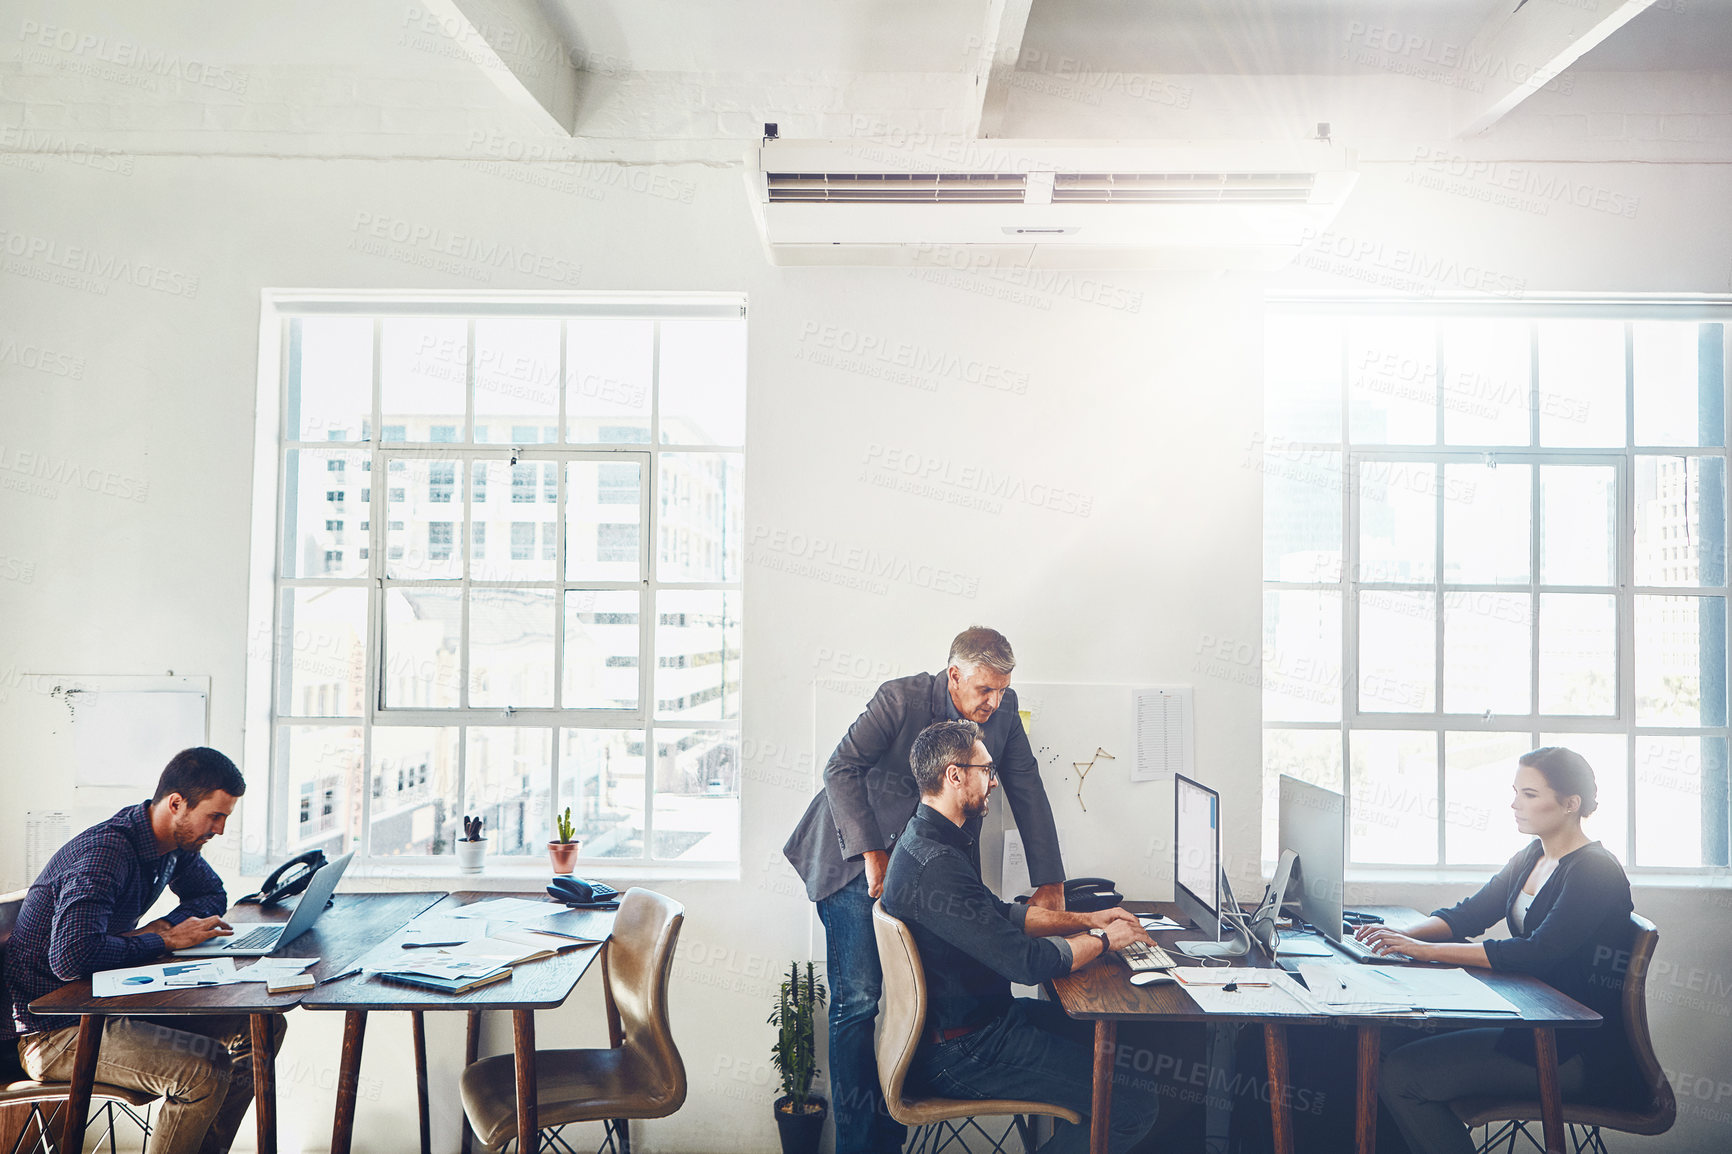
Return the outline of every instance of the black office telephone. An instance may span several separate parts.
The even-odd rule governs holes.
[[[571,875],[556,875],[547,887],[547,894],[573,909],[610,910],[618,908],[618,891],[602,882],[588,882]]]
[[[1113,908],[1123,904],[1123,895],[1116,888],[1115,883],[1109,879],[1093,877],[1068,879],[1064,884],[1066,908],[1070,912],[1086,913]]]
[[[257,904],[269,908],[306,889],[314,873],[328,864],[324,851],[315,849],[292,858],[275,869],[264,882],[261,891],[238,899],[236,904]],[[333,903],[327,901],[327,908]]]
[[[1086,913],[1113,908],[1121,905],[1124,899],[1112,880],[1095,877],[1081,877],[1064,881],[1065,909],[1071,912]],[[1027,896],[1019,896],[1015,901],[1028,902]]]

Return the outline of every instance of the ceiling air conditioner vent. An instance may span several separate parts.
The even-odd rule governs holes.
[[[1309,173],[1057,173],[1054,181],[1053,203],[1132,203],[1136,204],[1227,203],[1307,204],[1313,195],[1315,176]]]
[[[813,203],[884,204],[895,203],[1022,204],[1027,177],[1020,173],[805,173],[766,172],[769,203]]]

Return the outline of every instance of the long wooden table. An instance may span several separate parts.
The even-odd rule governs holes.
[[[277,1148],[275,1077],[270,1018],[295,1008],[309,991],[269,995],[263,983],[247,983],[105,998],[93,997],[89,979],[68,984],[30,1004],[31,1013],[42,1015],[75,1015],[80,1018],[72,1077],[60,1138],[60,1150],[81,1150],[105,1017],[117,1015],[155,1016],[250,1015],[254,1089],[259,1154],[275,1154]],[[311,929],[272,956],[321,958],[310,973],[321,979],[334,975],[393,931],[442,898],[438,893],[342,893]],[[287,921],[292,905],[265,911],[256,906],[236,906],[224,916],[241,934],[250,925]]]
[[[519,1135],[538,1133],[536,1094],[521,1089],[536,1086],[534,1011],[561,1006],[605,946],[591,946],[517,966],[510,977],[457,996],[356,974],[309,992],[300,1004],[309,1011],[343,1011],[345,1018],[331,1154],[350,1154],[367,1015],[374,1011],[409,1011],[412,1016],[412,1036],[416,1068],[421,1154],[431,1154],[424,1020],[425,1011],[462,1011],[468,1014],[465,1066],[477,1060],[481,1012],[491,1009],[512,1012]],[[611,934],[613,912],[566,911],[538,924],[603,941]],[[546,895],[466,891],[445,896],[427,912],[438,914],[476,902],[507,897],[542,898]],[[472,918],[472,937],[486,936],[485,923]],[[401,928],[386,938],[386,946],[408,939]],[[472,1139],[465,1120],[463,1147],[467,1153]],[[609,1005],[610,1025],[617,1019]]]
[[[1206,1012],[1176,983],[1132,987],[1126,967],[1110,961],[1086,967],[1050,982],[1051,993],[1070,1016],[1095,1023],[1090,1154],[1106,1154],[1112,1075],[1118,1022],[1240,1024],[1260,1026],[1263,1031],[1275,1154],[1294,1154],[1286,1032],[1289,1026],[1342,1023],[1357,1030],[1357,1098],[1355,1116],[1355,1147],[1359,1154],[1374,1152],[1381,1034],[1386,1027],[1424,1025],[1526,1027],[1534,1031],[1546,1149],[1561,1154],[1566,1150],[1557,1068],[1556,1029],[1597,1027],[1601,1015],[1531,977],[1482,970],[1472,972],[1521,1011],[1519,1021],[1504,1016],[1479,1018],[1457,1014],[1393,1018],[1373,1015],[1316,1017],[1297,1015],[1271,1016]],[[1395,925],[1417,923],[1423,915],[1403,907],[1359,906]],[[1197,938],[1195,930],[1157,931],[1154,936],[1176,959],[1185,960],[1173,943]],[[1126,902],[1137,913],[1178,916],[1170,903]],[[1270,968],[1274,964],[1255,951],[1232,962],[1247,969]],[[1359,965],[1342,957],[1338,964]]]

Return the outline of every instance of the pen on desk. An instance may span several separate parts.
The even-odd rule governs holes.
[[[457,946],[465,944],[464,939],[454,941],[408,941],[401,943],[401,949],[407,949],[442,947]]]

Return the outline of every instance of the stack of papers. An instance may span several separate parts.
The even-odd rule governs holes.
[[[1325,1007],[1327,1012],[1336,1015],[1412,1015],[1417,1008],[1401,984],[1378,967],[1347,964],[1300,963],[1297,967],[1313,998]]]
[[[1241,1014],[1263,1016],[1325,1016],[1329,1012],[1321,1006],[1287,973],[1281,970],[1237,970],[1240,975],[1260,984],[1239,983],[1230,977],[1232,971],[1221,968],[1207,970],[1212,975],[1230,975],[1222,984],[1207,983],[1185,984],[1186,992],[1203,1012]]]
[[[1448,1013],[1469,1016],[1520,1016],[1519,1009],[1466,970],[1457,968],[1402,967],[1302,963],[1297,966],[1313,997],[1337,1015],[1378,1014]]]
[[[510,976],[511,967],[485,959],[442,957],[438,958],[424,958],[404,964],[393,970],[380,972],[379,976],[383,979],[451,993],[460,993]]]
[[[560,903],[519,898],[501,898],[474,903],[447,911],[444,916],[459,919],[477,919],[515,923],[532,921],[565,912],[565,906]]]

